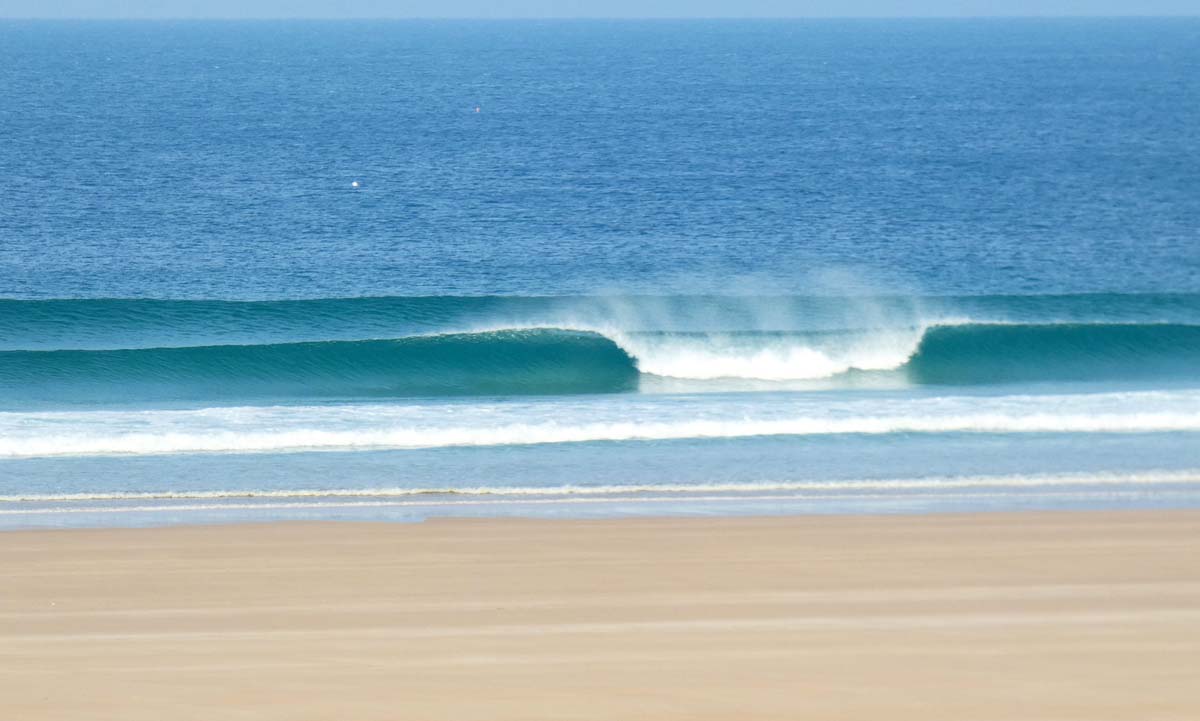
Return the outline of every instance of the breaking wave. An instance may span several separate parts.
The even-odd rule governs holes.
[[[1033,324],[956,322],[887,330],[837,331],[628,332],[586,328],[531,327],[420,335],[391,339],[85,350],[13,350],[0,352],[0,396],[13,401],[48,400],[66,403],[160,400],[355,398],[612,393],[638,390],[649,377],[694,381],[735,380],[790,384],[817,381],[860,381],[874,377],[916,385],[959,385],[1047,381],[1200,378],[1200,324]]]

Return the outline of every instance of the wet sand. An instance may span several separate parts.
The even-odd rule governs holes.
[[[1200,719],[1200,511],[617,520],[606,521],[438,520],[416,525],[345,523],[11,532],[0,536],[0,719],[105,719],[169,721],[184,719],[522,720],[823,719],[1003,721]]]

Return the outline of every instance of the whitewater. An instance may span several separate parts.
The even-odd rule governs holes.
[[[186,410],[0,412],[0,458],[31,458],[80,455],[142,455],[188,453],[255,453],[556,444],[621,441],[853,434],[947,433],[1115,433],[1200,432],[1200,390],[1168,392],[1095,393],[1071,395],[956,395],[913,398],[879,396],[866,400],[829,399],[817,394],[774,394],[762,400],[704,394],[651,400],[482,402],[432,404],[235,407]]]

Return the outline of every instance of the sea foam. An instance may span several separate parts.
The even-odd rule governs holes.
[[[779,394],[770,398],[752,398],[754,394],[647,398],[632,396],[591,399],[439,404],[355,404],[222,408],[178,410],[0,413],[0,458],[26,458],[80,455],[149,455],[183,453],[256,453],[487,446],[845,434],[947,433],[1123,433],[1200,431],[1200,391],[1173,391],[1031,396],[948,396],[838,400],[815,394]]]

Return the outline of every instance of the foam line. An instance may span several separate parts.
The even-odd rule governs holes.
[[[593,498],[621,497],[642,500],[638,494],[668,494],[686,499],[695,494],[725,494],[722,499],[739,498],[739,494],[826,492],[850,492],[939,491],[989,488],[1072,487],[1200,484],[1200,469],[1151,471],[1132,473],[1084,473],[1029,475],[791,481],[769,481],[737,483],[659,484],[580,486],[473,487],[411,488],[394,487],[360,488],[229,490],[197,490],[47,494],[17,494],[0,496],[0,503],[48,503],[176,501],[265,499],[273,501],[359,498],[372,499],[448,496],[456,500],[477,497],[517,498],[546,498],[550,497]]]
[[[60,433],[33,438],[0,438],[0,458],[27,458],[84,455],[152,455],[190,453],[252,453],[408,449],[474,446],[527,445],[613,441],[641,441],[768,436],[802,436],[848,434],[935,433],[1112,433],[1200,431],[1200,414],[1147,412],[1136,414],[1064,414],[1040,413],[1015,415],[998,413],[926,417],[920,416],[890,416],[847,418],[792,418],[768,420],[705,420],[662,422],[628,422],[561,425],[553,422],[508,424],[494,427],[395,427],[382,429],[253,431],[218,429],[195,432],[132,432],[109,435]]]

